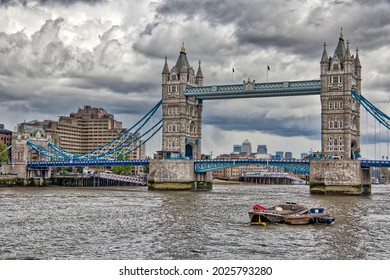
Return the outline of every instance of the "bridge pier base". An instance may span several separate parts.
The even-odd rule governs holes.
[[[149,170],[148,185],[149,189],[158,190],[197,190],[212,189],[212,176],[211,172],[197,173],[194,172],[194,160],[176,160],[154,159],[149,162]]]
[[[313,194],[336,195],[367,195],[371,194],[371,174],[369,168],[362,168],[358,160],[312,160],[310,163],[310,193]]]

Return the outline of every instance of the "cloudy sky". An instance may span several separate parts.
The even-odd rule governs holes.
[[[58,120],[59,115],[67,115],[86,105],[105,108],[128,128],[161,99],[161,74],[166,54],[170,68],[175,64],[181,46],[184,41],[190,63],[195,69],[201,59],[205,85],[240,83],[249,78],[264,83],[267,78],[266,66],[270,66],[269,81],[319,79],[319,63],[325,41],[329,55],[333,54],[342,26],[345,39],[349,39],[352,51],[358,47],[363,70],[363,95],[383,111],[390,115],[390,4],[389,0],[358,1],[292,0],[218,0],[187,1],[183,0],[43,0],[39,1],[19,0],[0,0],[0,122],[12,131],[18,122],[49,119]],[[320,96],[305,97],[205,101],[203,120],[203,152],[217,154],[231,152],[233,144],[240,144],[247,138],[254,149],[260,144],[267,144],[269,152],[290,151],[297,157],[302,152],[320,149]],[[362,111],[362,156],[388,155],[388,131],[376,129],[376,138],[383,141],[382,145],[364,145],[375,138],[375,122]],[[147,149],[148,154],[161,148],[161,140],[158,136]]]

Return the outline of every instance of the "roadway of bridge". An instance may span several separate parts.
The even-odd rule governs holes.
[[[195,172],[204,172],[222,168],[244,165],[254,164],[285,167],[304,166],[309,168],[310,160],[281,160],[247,159],[234,160],[216,159],[209,160],[194,160]],[[96,160],[80,161],[43,161],[27,162],[27,168],[35,169],[53,167],[75,167],[98,166],[129,166],[131,165],[136,166],[149,165],[149,160]],[[390,167],[390,160],[360,160],[362,167]]]

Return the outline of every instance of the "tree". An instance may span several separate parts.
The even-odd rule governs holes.
[[[132,174],[133,170],[133,166],[114,166],[110,169],[116,174]],[[116,159],[121,160],[128,160],[130,159],[129,155],[124,155],[126,156],[121,155]]]
[[[9,158],[8,150],[7,152],[6,149],[8,148],[6,144],[2,143],[0,143],[0,162],[7,162]]]

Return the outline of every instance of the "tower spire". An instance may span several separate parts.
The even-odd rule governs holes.
[[[335,55],[339,58],[342,63],[344,60],[346,50],[343,36],[342,27],[341,30],[338,44],[335,51]]]
[[[203,84],[203,76],[201,66],[201,61],[199,60],[198,68],[196,76],[196,84],[198,84],[200,86],[204,85]]]
[[[165,62],[162,74],[169,74],[169,70],[167,62],[167,55],[165,55]]]
[[[325,41],[323,45],[324,48],[322,56],[321,63],[327,63],[328,61],[328,56],[326,48],[327,45]]]
[[[180,48],[180,53],[184,53],[185,55],[186,51],[186,50],[184,46],[184,41],[182,44],[181,50]]]
[[[344,60],[348,60],[348,61],[352,60],[352,57],[350,51],[350,47],[349,49],[350,43],[348,39],[346,44],[347,46],[345,54],[345,56]]]

